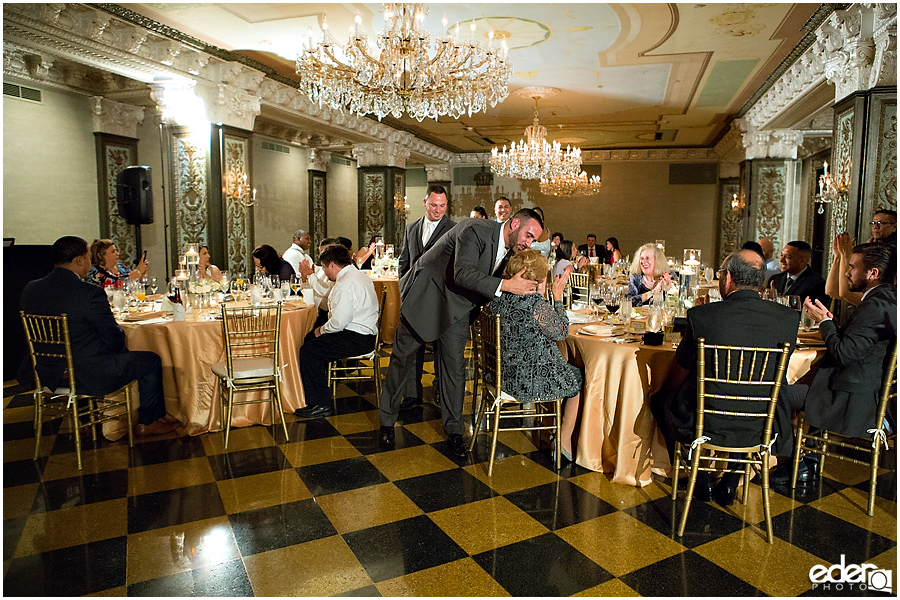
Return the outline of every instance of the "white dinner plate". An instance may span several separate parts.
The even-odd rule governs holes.
[[[566,313],[570,324],[588,323],[596,320],[596,318],[589,314],[585,314],[571,311],[567,309]]]
[[[620,327],[610,327],[606,325],[586,325],[580,329],[579,333],[599,337],[611,337],[620,336],[625,334],[625,330]]]

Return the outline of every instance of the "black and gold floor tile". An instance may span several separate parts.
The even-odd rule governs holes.
[[[843,595],[812,589],[807,573],[817,564],[866,562],[896,572],[896,472],[884,469],[878,480],[875,518],[865,514],[869,482],[865,468],[830,461],[823,476],[794,488],[774,486],[771,496],[775,541],[767,544],[758,482],[751,483],[749,503],[726,507],[693,501],[684,536],[676,536],[676,522],[684,505],[683,492],[673,504],[668,482],[660,479],[643,488],[612,484],[608,476],[564,461],[558,473],[547,443],[519,432],[500,434],[492,477],[488,477],[489,437],[483,430],[465,461],[452,456],[429,388],[424,405],[401,412],[391,448],[379,443],[377,402],[371,383],[339,386],[336,416],[305,421],[286,414],[289,442],[280,425],[233,429],[226,452],[223,433],[139,441],[129,450],[126,441],[84,440],[84,470],[76,470],[73,437],[60,418],[46,423],[39,459],[35,462],[30,396],[19,385],[4,386],[4,593],[9,596],[121,595],[138,596],[566,596],[752,596]],[[471,396],[464,411],[471,416]]]

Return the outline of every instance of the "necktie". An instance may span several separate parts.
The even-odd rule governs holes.
[[[434,226],[435,224],[430,221],[426,219],[423,224],[423,232],[422,243],[424,247],[427,244],[433,232]]]
[[[509,250],[503,257],[494,271],[493,276],[496,277],[502,277],[506,266],[512,254],[512,250]]]
[[[785,293],[790,289],[793,284],[795,280],[794,276],[793,276],[788,275],[786,279],[784,290]]]

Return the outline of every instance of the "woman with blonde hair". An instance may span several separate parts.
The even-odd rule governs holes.
[[[145,276],[148,272],[149,264],[145,254],[133,271],[119,261],[119,253],[112,239],[95,239],[90,247],[92,266],[84,281],[103,287],[116,285],[119,281],[128,279],[137,280]]]
[[[637,250],[630,269],[630,278],[626,298],[632,300],[634,306],[649,304],[654,292],[658,290],[668,291],[673,279],[667,269],[668,265],[666,258],[661,249],[654,243],[646,243]]]
[[[537,289],[532,294],[520,295],[504,292],[490,303],[490,311],[501,316],[502,378],[502,390],[522,402],[551,401],[562,397],[574,399],[574,407],[578,406],[583,377],[579,368],[566,362],[557,345],[557,341],[566,339],[569,332],[569,321],[561,299],[569,276],[568,272],[554,279],[552,287],[553,303],[544,298],[547,282],[548,262],[538,250],[525,249],[509,258],[503,277],[508,280],[521,271],[521,277],[537,282]],[[563,430],[562,441],[567,456],[574,419]]]

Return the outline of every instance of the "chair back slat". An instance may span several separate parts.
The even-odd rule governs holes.
[[[36,388],[41,390],[41,383],[37,367],[40,362],[49,360],[54,361],[64,361],[68,376],[67,386],[75,394],[75,385],[74,364],[66,313],[56,316],[30,314],[20,311],[35,379]]]
[[[226,362],[229,376],[233,374],[233,361],[237,359],[258,358],[271,358],[275,367],[279,367],[279,346],[282,303],[278,303],[274,306],[258,307],[232,307],[222,306],[222,317],[225,345]]]
[[[502,389],[500,325],[500,315],[491,313],[487,305],[479,313],[478,319],[480,335],[481,366],[484,370],[483,377],[487,385],[495,389],[495,397],[497,397]]]
[[[760,445],[769,445],[776,403],[790,354],[790,343],[784,343],[778,348],[768,348],[716,345],[706,344],[704,337],[697,339],[697,437],[702,436],[707,425],[707,415],[723,416],[762,421]],[[766,411],[752,410],[751,406],[758,409],[760,401],[767,403]],[[711,357],[712,370],[707,368],[707,357]],[[754,389],[765,393],[753,394]],[[748,407],[741,407],[740,403],[747,403]],[[713,400],[713,405],[707,406],[709,400]]]
[[[588,273],[572,272],[567,282],[567,307],[571,307],[574,302],[583,302],[586,306],[590,301],[590,278]]]

